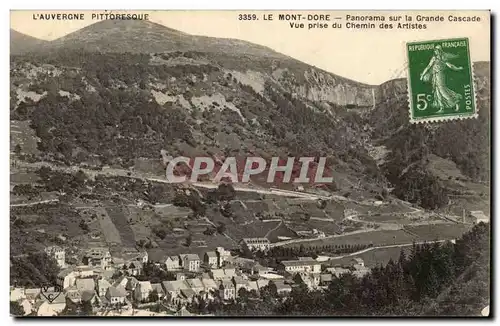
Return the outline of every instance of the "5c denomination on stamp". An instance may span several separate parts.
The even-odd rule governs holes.
[[[410,121],[414,123],[450,120],[477,117],[474,83],[469,48],[469,40],[465,38],[450,39],[415,42],[410,42],[406,44],[408,63],[408,91],[410,110]]]

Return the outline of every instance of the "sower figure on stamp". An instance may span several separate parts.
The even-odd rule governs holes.
[[[420,80],[427,82],[431,81],[432,85],[433,99],[432,106],[440,110],[436,112],[441,112],[445,109],[456,107],[457,112],[459,109],[458,104],[463,96],[457,93],[446,86],[446,69],[447,67],[455,71],[459,71],[463,69],[463,67],[458,67],[449,62],[449,60],[457,58],[458,56],[453,54],[444,52],[439,44],[434,48],[434,54],[429,63],[420,76]]]

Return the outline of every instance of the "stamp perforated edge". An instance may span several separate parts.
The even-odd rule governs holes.
[[[412,111],[411,80],[410,75],[409,54],[407,48],[408,43],[419,42],[427,42],[425,41],[435,42],[449,40],[452,38],[443,39],[429,40],[416,40],[408,41],[404,42],[404,48],[407,70],[407,90],[408,112],[409,120],[411,124],[420,124],[436,122],[443,122],[457,120],[477,119],[480,115],[478,113],[479,109],[477,105],[477,85],[476,78],[474,70],[474,66],[471,57],[470,41],[468,37],[454,37],[457,39],[467,39],[467,50],[469,58],[469,63],[471,74],[471,78],[473,85],[473,95],[474,107],[475,111],[474,114],[462,115],[452,115],[448,116],[434,117],[418,119],[414,119],[412,115]]]

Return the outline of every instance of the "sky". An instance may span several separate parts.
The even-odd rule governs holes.
[[[302,20],[306,28],[302,29],[290,28],[290,21],[278,21],[278,15],[286,13],[285,11],[128,11],[126,13],[149,14],[149,20],[190,34],[216,37],[235,38],[270,47],[277,51],[335,74],[368,84],[377,85],[391,79],[406,76],[406,62],[405,43],[411,41],[430,40],[463,37],[469,38],[472,61],[490,61],[490,11],[485,11],[409,11],[394,12],[372,11],[330,11],[326,12],[316,11],[298,11],[287,13],[315,14],[330,14],[329,28],[325,29],[307,29],[309,21]],[[46,40],[56,39],[98,21],[91,19],[91,13],[110,13],[103,11],[11,11],[11,28],[28,35]],[[346,16],[384,15],[388,24],[389,16],[412,15],[415,23],[417,15],[432,17],[439,15],[444,17],[444,22],[418,22],[428,26],[425,30],[395,29],[391,30],[371,29],[346,29]],[[85,21],[74,20],[34,20],[32,16],[42,13],[69,13],[85,13]],[[450,14],[457,17],[476,16],[480,18],[481,22],[448,22]],[[237,19],[240,13],[250,14],[255,13],[260,20],[254,21]],[[263,21],[263,15],[273,14],[274,21]],[[343,29],[330,28],[334,22],[342,23]],[[124,11],[112,11],[112,13],[124,13]],[[358,20],[350,23],[366,23]],[[333,17],[340,17],[340,20],[334,20]],[[378,26],[381,22],[373,22]]]

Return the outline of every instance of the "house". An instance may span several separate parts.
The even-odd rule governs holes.
[[[320,281],[319,285],[322,286],[327,286],[332,282],[333,278],[332,274],[325,273],[321,273],[323,274],[320,274]]]
[[[177,298],[180,299],[182,303],[191,303],[196,295],[196,294],[194,290],[190,288],[185,288],[187,289],[181,289],[180,292],[180,296]]]
[[[122,276],[118,278],[113,284],[114,287],[115,285],[115,287],[120,285],[124,288],[126,288],[128,282],[128,278],[126,276]]]
[[[138,282],[138,283],[134,290],[134,296],[135,300],[140,302],[148,300],[149,296],[153,289],[150,282],[148,281],[140,281],[142,282]]]
[[[201,280],[196,278],[192,278],[194,279],[187,279],[186,281],[191,289],[197,294],[199,294],[205,290],[204,286]]]
[[[278,295],[285,296],[290,294],[292,290],[291,286],[285,283],[283,283],[285,282],[280,280],[278,281],[273,281],[276,287],[277,293]]]
[[[243,253],[251,253],[257,251],[267,251],[270,247],[270,241],[266,238],[245,238],[240,241],[240,247]]]
[[[227,278],[231,278],[235,276],[236,275],[236,271],[235,267],[230,265],[227,265],[223,268],[224,272],[224,273]]]
[[[354,264],[356,265],[353,265],[354,271],[352,272],[355,277],[361,278],[367,274],[371,271],[370,269],[363,265],[358,264]]]
[[[247,290],[250,292],[255,291],[256,295],[257,294],[259,293],[259,289],[257,281],[249,281],[247,286]]]
[[[348,269],[339,267],[328,267],[330,268],[326,268],[326,271],[331,274],[336,276],[338,279],[341,275],[346,274],[352,272]]]
[[[91,248],[84,256],[83,262],[90,267],[99,267],[105,270],[111,268],[112,258],[109,249],[105,248]]]
[[[99,279],[97,282],[97,286],[96,290],[99,296],[105,296],[106,293],[108,288],[112,286],[111,285],[106,279]]]
[[[10,291],[10,301],[18,301],[26,298],[25,289],[21,287],[19,288],[11,288]]]
[[[186,275],[183,273],[176,273],[176,280],[181,281],[187,280],[186,279]]]
[[[143,265],[142,261],[139,261],[135,260],[137,261],[132,261],[124,263],[124,264],[122,267],[123,271],[128,275],[133,276],[137,276],[141,274],[143,269]]]
[[[44,300],[37,301],[32,307],[33,310],[37,316],[56,316],[64,310],[66,306],[66,299],[62,293],[56,299],[51,302]]]
[[[127,294],[126,289],[121,285],[114,286],[114,285],[107,289],[105,297],[111,305],[118,305],[116,304],[122,305],[126,302],[125,301]]]
[[[89,278],[94,276],[94,271],[92,267],[86,266],[78,266],[74,269],[75,273],[75,277],[82,278]]]
[[[17,302],[23,307],[24,311],[24,315],[27,315],[31,313],[33,309],[33,304],[27,299],[22,299]]]
[[[218,262],[217,253],[214,251],[208,251],[210,252],[206,252],[204,256],[204,263],[211,268],[217,268],[218,266]]]
[[[128,280],[125,289],[128,291],[134,291],[139,282],[135,277],[129,277],[127,278]]]
[[[81,278],[77,279],[76,280],[76,287],[79,292],[82,293],[86,291],[94,291],[95,285],[94,279],[90,278],[80,279]]]
[[[199,254],[183,254],[179,256],[181,257],[181,263],[184,270],[187,270],[191,272],[198,272],[199,270],[201,261],[199,256],[197,255]]]
[[[261,291],[264,287],[268,286],[270,281],[266,279],[259,279],[256,281],[258,288],[258,290]]]
[[[361,266],[365,266],[364,261],[362,258],[353,258],[352,260],[353,264],[356,264]]]
[[[301,272],[296,274],[295,273],[294,281],[295,279],[296,283],[300,283],[304,284],[311,290],[317,289],[320,284],[320,274],[318,273],[309,273]]]
[[[165,291],[164,291],[162,286],[161,283],[151,283],[152,291],[152,292],[156,292],[158,295],[158,299],[162,301],[165,296]]]
[[[181,290],[190,288],[189,287],[189,286],[185,280],[178,280],[174,281],[164,281],[161,283],[164,290],[165,294],[167,300],[174,304],[177,304],[178,302],[177,298],[181,295]]]
[[[53,293],[46,292],[44,296],[40,296],[38,301],[33,305],[33,309],[37,316],[57,316],[60,312],[64,310],[66,306],[66,298],[65,293],[57,292],[51,292]],[[52,299],[50,302],[47,297]]]
[[[303,272],[310,273],[321,273],[321,264],[314,259],[310,258],[311,259],[290,260],[286,261],[282,261],[279,266],[279,270],[292,274]]]
[[[216,282],[212,279],[206,279],[204,278],[201,280],[204,287],[204,290],[207,294],[208,293],[214,292],[218,290],[218,286]]]
[[[213,280],[214,279],[216,281],[220,281],[227,278],[226,273],[225,275],[224,269],[211,269],[209,273]]]
[[[82,297],[76,286],[72,286],[65,289],[65,292],[67,300],[69,300],[73,303],[77,304],[81,302],[82,301]]]
[[[236,296],[235,288],[232,281],[228,280],[222,280],[219,287],[219,297],[224,300],[231,300],[235,298]]]
[[[223,265],[224,263],[231,259],[231,255],[230,251],[225,250],[223,247],[217,247],[216,249],[217,261],[218,267],[224,266]]]
[[[475,211],[470,211],[470,215],[473,220],[473,224],[474,222],[476,224],[481,222],[485,223],[489,223],[490,219],[489,216],[485,215],[483,211],[477,210]]]
[[[45,249],[45,253],[49,256],[54,258],[60,268],[66,268],[65,257],[65,250],[62,248],[58,246],[51,246],[46,248]]]
[[[235,296],[237,297],[241,288],[243,288],[246,290],[248,290],[248,281],[244,279],[240,276],[234,276],[232,279],[235,289]]]
[[[148,262],[149,257],[147,252],[145,251],[139,254],[138,260],[142,262],[142,264],[147,264]]]

